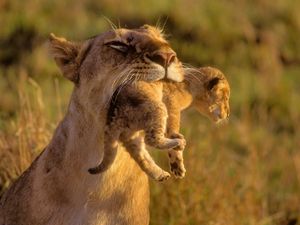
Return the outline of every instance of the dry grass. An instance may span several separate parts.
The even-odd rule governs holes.
[[[51,135],[52,128],[46,118],[45,113],[45,107],[43,102],[42,91],[36,82],[23,73],[20,74],[19,93],[19,110],[17,113],[17,118],[6,122],[6,130],[0,132],[0,187],[1,193],[8,188],[9,184],[14,180],[27,168],[28,168],[32,161],[47,144]]]
[[[300,205],[300,154],[297,148],[299,144],[299,121],[291,121],[294,125],[295,133],[291,135],[285,132],[273,133],[269,119],[264,109],[260,109],[261,115],[254,117],[246,111],[238,117],[233,114],[229,124],[220,127],[216,127],[193,111],[187,112],[183,119],[183,132],[186,137],[188,144],[185,154],[185,161],[187,169],[187,177],[182,180],[171,180],[163,184],[151,182],[151,224],[185,225],[190,224],[226,224],[238,225],[242,224],[257,225],[286,224],[294,219],[299,219]],[[47,119],[45,105],[43,98],[42,91],[36,82],[23,73],[19,82],[19,110],[15,119],[7,122],[5,132],[0,133],[0,182],[2,191],[25,170],[36,156],[47,144],[55,125]],[[167,167],[166,155],[159,152],[153,152],[160,164]]]
[[[292,141],[288,138],[265,136],[256,141],[254,136],[257,131],[257,126],[237,120],[231,122],[226,127],[212,128],[208,125],[201,125],[193,120],[193,127],[185,132],[189,144],[186,150],[185,157],[187,169],[187,177],[180,181],[170,181],[162,186],[153,183],[152,202],[152,224],[162,224],[161,221],[168,221],[168,224],[230,224],[234,225],[247,224],[285,224],[292,218],[299,218],[300,206],[299,183],[299,152],[292,152],[284,147],[282,143]]]
[[[151,182],[151,224],[160,225],[292,225],[300,221],[300,78],[300,19],[299,12],[300,2],[294,0],[258,1],[197,1],[193,0],[179,1],[138,1],[130,2],[101,0],[103,1],[77,0],[57,1],[43,0],[40,5],[34,0],[21,1],[15,0],[0,0],[0,60],[0,194],[28,167],[33,159],[47,144],[57,123],[61,118],[69,98],[71,85],[57,76],[58,71],[53,62],[47,55],[47,49],[44,43],[46,36],[51,32],[71,38],[82,39],[101,32],[109,27],[102,15],[129,27],[135,27],[146,23],[155,24],[160,17],[162,25],[167,17],[166,32],[173,34],[170,38],[172,45],[182,60],[195,65],[209,65],[219,67],[227,76],[232,87],[230,123],[221,127],[215,127],[209,121],[192,111],[186,112],[182,124],[182,132],[186,137],[188,144],[185,154],[187,177],[182,180],[171,180],[163,184]],[[160,152],[152,151],[158,162],[167,169],[167,157]]]

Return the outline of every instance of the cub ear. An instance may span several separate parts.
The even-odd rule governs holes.
[[[215,87],[214,86],[218,84],[220,80],[220,78],[216,77],[214,78],[212,78],[212,79],[208,81],[207,85],[207,89],[210,90],[211,90]]]
[[[65,77],[75,83],[77,83],[79,79],[79,74],[78,70],[80,65],[79,64],[77,58],[79,54],[81,48],[80,44],[68,41],[64,38],[58,37],[51,33],[49,39],[50,44],[49,45],[50,49],[50,53],[51,53],[56,63],[62,72]]]

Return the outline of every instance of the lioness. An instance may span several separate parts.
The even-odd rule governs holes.
[[[144,26],[137,29],[114,29],[80,43],[71,42],[53,35],[50,38],[50,49],[57,64],[65,77],[74,83],[74,88],[66,114],[56,129],[52,139],[46,148],[25,172],[21,175],[0,200],[0,224],[11,225],[103,225],[114,224],[143,225],[149,223],[149,190],[147,177],[125,151],[119,151],[116,162],[110,169],[98,176],[92,176],[86,171],[98,162],[101,157],[103,142],[103,133],[106,121],[107,104],[116,88],[125,82],[130,82],[132,78],[149,82],[156,81],[164,78],[182,82],[183,75],[179,65],[169,73],[169,67],[167,62],[177,57],[159,30],[150,26]]]
[[[204,67],[197,70],[186,69],[186,74],[183,82],[177,83],[166,81],[160,81],[153,83],[149,83],[141,81],[134,84],[130,84],[118,91],[112,100],[107,120],[107,125],[105,129],[104,156],[100,165],[94,168],[89,169],[90,173],[95,174],[103,172],[110,167],[114,160],[116,155],[119,141],[123,143],[130,154],[145,172],[152,178],[158,181],[162,181],[169,178],[170,174],[159,167],[154,161],[146,149],[144,142],[149,145],[161,149],[172,149],[183,151],[185,144],[183,136],[179,132],[180,112],[192,105],[201,113],[208,117],[215,122],[218,122],[225,119],[229,116],[229,107],[230,87],[223,73],[217,69],[209,67]],[[169,151],[171,172],[176,176],[180,178],[184,177],[185,171],[182,154],[175,151]],[[139,134],[140,130],[145,131],[145,136]],[[167,139],[165,136],[166,128],[168,132]],[[170,115],[167,123],[168,114]]]

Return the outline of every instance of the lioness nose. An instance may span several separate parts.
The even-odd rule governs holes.
[[[154,62],[166,68],[172,63],[175,61],[176,56],[175,52],[171,51],[158,51],[153,54],[148,56],[149,59]]]

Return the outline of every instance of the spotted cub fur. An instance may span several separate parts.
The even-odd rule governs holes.
[[[95,174],[103,172],[109,168],[113,162],[115,158],[119,142],[123,143],[130,154],[146,174],[157,181],[162,181],[169,178],[170,174],[159,167],[154,161],[145,147],[145,144],[161,149],[169,150],[169,156],[171,172],[178,178],[183,178],[186,172],[184,166],[182,152],[185,146],[185,138],[179,133],[180,123],[180,112],[190,106],[194,106],[199,112],[217,122],[228,117],[229,113],[229,106],[228,102],[230,93],[229,85],[225,77],[219,70],[209,67],[205,67],[198,69],[185,69],[185,80],[179,83],[175,82],[163,81],[148,83],[141,81],[126,86],[116,92],[111,102],[107,120],[107,124],[105,132],[104,155],[102,162],[97,167],[89,169],[90,174]]]

